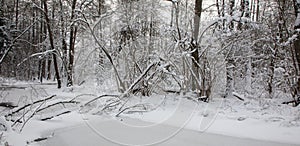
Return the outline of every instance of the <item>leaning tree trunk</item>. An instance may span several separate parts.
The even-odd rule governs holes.
[[[50,43],[51,49],[54,50],[55,48],[54,46],[53,35],[50,24],[50,21],[48,15],[47,0],[43,0],[44,8],[45,13],[44,11],[44,13],[46,21],[47,27]],[[55,53],[52,53],[53,61],[53,63],[55,71],[55,75],[57,80],[58,86],[58,88],[61,88],[61,81],[59,73],[57,61],[57,57]]]

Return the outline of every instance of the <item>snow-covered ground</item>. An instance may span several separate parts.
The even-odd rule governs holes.
[[[161,95],[155,95],[148,97],[135,96],[130,98],[124,107],[128,107],[142,103],[149,112],[140,111],[140,108],[130,108],[118,117],[114,117],[119,111],[114,109],[109,112],[100,112],[101,105],[104,101],[98,100],[86,107],[81,106],[95,97],[94,95],[112,94],[110,90],[105,93],[102,87],[84,86],[80,86],[58,90],[55,84],[49,83],[40,84],[36,83],[17,82],[13,83],[11,81],[1,83],[1,87],[6,87],[1,90],[0,102],[5,102],[10,101],[19,106],[29,101],[35,101],[55,94],[56,96],[50,102],[73,99],[75,97],[80,103],[74,106],[57,106],[55,110],[60,111],[72,110],[71,113],[65,114],[46,121],[39,120],[56,112],[47,112],[34,116],[25,126],[21,132],[17,132],[21,127],[15,127],[6,131],[0,129],[0,145],[8,144],[13,146],[36,145],[80,145],[84,144],[103,145],[116,145],[125,144],[143,145],[147,144],[164,145],[181,145],[185,143],[189,145],[270,145],[300,145],[300,108],[280,104],[285,98],[267,99],[249,99],[245,98],[245,101],[241,101],[236,98],[230,98],[226,99],[218,98],[214,98],[208,103],[194,101],[189,99],[190,95],[179,95],[175,94]],[[14,123],[5,121],[4,115],[13,110],[9,110],[2,107],[0,123],[8,125]],[[39,138],[49,138],[38,142],[34,142]]]
[[[198,131],[185,129],[178,129],[178,127],[174,127],[169,125],[160,124],[156,125],[150,125],[153,123],[149,123],[130,119],[123,119],[123,122],[115,120],[101,120],[99,119],[93,122],[89,121],[89,126],[85,124],[75,128],[74,127],[67,129],[62,129],[58,131],[56,136],[43,144],[47,146],[58,145],[70,146],[91,145],[148,145],[171,146],[180,146],[184,145],[193,146],[218,146],[222,145],[239,146],[255,146],[259,145],[268,146],[285,146],[289,145],[292,146],[293,144],[280,143],[276,142],[255,140],[247,138],[241,138],[209,133],[207,132],[203,133]],[[147,126],[137,126],[135,125],[149,125]],[[90,127],[92,124],[92,128]]]

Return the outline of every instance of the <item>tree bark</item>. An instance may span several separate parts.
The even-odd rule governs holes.
[[[49,57],[48,59],[47,66],[47,78],[45,79],[50,80],[51,78],[51,67],[52,61]]]
[[[19,10],[19,0],[16,0],[16,17],[15,15],[16,22],[16,26],[14,27],[19,28],[17,27],[18,25]]]
[[[244,8],[245,13],[245,17],[248,18],[252,17],[251,16],[250,7],[250,1],[248,0],[244,0],[244,4],[245,10]]]
[[[235,66],[234,65],[234,61],[231,57],[231,55],[227,57],[226,60],[226,89],[224,98],[232,96],[233,91],[234,87],[233,78],[234,77],[233,72]]]
[[[297,16],[295,21],[294,28],[297,35],[298,33],[297,38],[294,42],[294,47],[297,64],[296,68],[300,69],[300,35],[298,30],[300,29],[300,1],[298,0],[297,1],[295,0],[295,8],[296,16]],[[300,88],[300,80],[299,76],[300,76],[299,70],[298,69],[297,76],[297,87],[296,96],[299,96],[300,92],[299,94]]]
[[[293,0],[294,12],[297,19],[298,14],[297,1],[298,0]]]
[[[216,0],[216,5],[218,17],[221,17],[220,7],[219,2],[219,0]]]
[[[230,7],[229,14],[232,18],[233,16],[234,8],[235,4],[235,0],[230,0]],[[233,30],[234,29],[234,25],[233,21],[231,21],[229,27],[230,30]]]
[[[195,0],[195,4],[194,15],[194,26],[193,37],[196,42],[198,39],[199,34],[200,24],[202,9],[202,4],[203,0]]]
[[[221,13],[222,17],[222,28],[224,31],[225,27],[225,0],[222,0],[222,9]]]
[[[238,24],[238,28],[237,26],[238,30],[241,30],[242,28],[242,24],[241,20],[242,22],[241,18],[243,17],[250,18],[251,15],[250,12],[251,14],[250,9],[250,4],[249,0],[241,0],[241,5],[240,12],[241,10],[240,22]]]
[[[256,7],[256,22],[260,21],[259,20],[260,12],[260,0],[257,0]]]
[[[75,14],[74,15],[76,6],[76,0],[74,0],[72,1],[71,12],[71,29],[70,33],[69,48],[69,61],[67,75],[68,73],[67,79],[68,77],[67,82],[67,86],[70,87],[68,86],[73,86],[73,78],[74,62],[74,56],[75,44],[77,29],[74,25],[74,23],[72,21],[74,20]]]
[[[54,44],[53,35],[50,24],[50,19],[49,21],[48,13],[47,0],[43,0],[44,8],[45,13],[44,11],[44,13],[46,21],[47,27],[50,43],[51,49],[54,50],[55,50]],[[59,73],[57,61],[57,57],[55,53],[52,53],[53,63],[55,71],[55,74],[57,82],[57,87],[60,88],[61,88],[61,81]]]
[[[199,61],[199,53],[198,42],[197,42],[199,34],[200,24],[202,8],[202,0],[195,0],[194,18],[194,25],[193,38],[191,50],[193,51],[192,53],[193,61],[192,59],[193,64],[192,69],[196,77],[192,76],[192,81],[193,79],[192,86],[192,90],[199,90],[200,92],[200,85],[194,80],[199,80],[199,65],[198,67]]]

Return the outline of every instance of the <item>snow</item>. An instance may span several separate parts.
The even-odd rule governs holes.
[[[91,122],[88,124],[94,126],[90,129],[88,125],[82,125],[79,127],[71,129],[65,129],[59,132],[56,138],[50,140],[44,145],[60,145],[62,144],[66,146],[83,145],[158,145],[162,146],[167,145],[175,145],[173,146],[187,145],[191,146],[198,145],[212,146],[217,145],[224,145],[237,146],[242,145],[246,146],[261,145],[268,146],[293,145],[291,144],[287,144],[270,142],[266,141],[261,141],[249,139],[236,138],[228,136],[207,133],[203,133],[196,131],[191,130],[183,129],[177,132],[178,128],[173,126],[160,124],[161,125],[134,127],[127,124],[141,125],[152,124],[150,123],[132,119],[124,119],[122,122],[114,120],[99,120],[96,122]],[[83,138],[82,134],[88,137],[89,138]],[[113,130],[114,128],[119,130],[115,131]]]
[[[0,102],[12,102],[20,107],[25,104],[56,94],[55,98],[50,101],[46,102],[44,106],[52,104],[59,101],[75,99],[81,103],[79,105],[69,106],[62,105],[50,110],[39,114],[30,119],[22,131],[17,127],[10,128],[11,122],[6,120],[4,115],[12,111],[12,110],[0,106],[0,145],[7,143],[14,146],[37,145],[69,145],[73,146],[80,145],[144,145],[146,144],[179,146],[184,145],[209,145],[213,146],[228,145],[263,145],[267,146],[282,145],[300,145],[300,107],[293,107],[289,105],[282,105],[281,102],[289,100],[279,95],[273,99],[265,99],[258,97],[252,98],[240,93],[232,94],[244,98],[244,102],[234,97],[224,99],[216,96],[218,93],[213,92],[213,98],[209,103],[205,103],[193,98],[192,94],[182,94],[152,95],[149,97],[135,96],[131,95],[128,99],[124,108],[133,106],[139,104],[144,106],[138,108],[125,110],[119,117],[115,117],[120,111],[111,108],[110,111],[102,112],[103,107],[109,100],[113,101],[115,99],[110,97],[85,105],[89,101],[101,95],[112,94],[119,95],[115,82],[111,80],[97,81],[94,77],[97,66],[94,55],[92,56],[95,51],[96,44],[88,38],[81,37],[77,47],[83,50],[77,49],[75,53],[77,60],[75,64],[75,83],[84,83],[80,86],[68,87],[60,90],[56,88],[55,83],[50,81],[42,84],[35,82],[22,82],[10,79],[6,79],[0,78],[0,86],[3,87],[0,94]],[[159,9],[160,17],[166,24],[171,21],[170,15],[172,8],[172,2],[162,1],[161,8]],[[42,121],[39,119],[69,110],[73,112],[62,115],[46,121]],[[240,13],[233,16],[226,15],[223,19],[229,21],[236,20],[240,21]],[[37,56],[42,57],[54,51],[53,50],[32,54],[28,59]],[[206,20],[213,19],[209,24],[213,24],[218,21],[213,15],[202,15]],[[288,45],[296,39],[298,35],[294,35],[282,45]],[[279,67],[275,69],[276,75],[280,76],[286,71]],[[170,72],[163,67],[159,68],[166,73],[176,75],[176,72]],[[48,138],[47,140],[39,142],[33,142],[38,138]],[[190,52],[183,51],[181,55],[189,57]],[[224,82],[218,82],[216,88],[224,86]],[[181,42],[179,41],[174,45],[174,49],[178,48]],[[124,93],[126,94],[135,86],[132,86]],[[296,25],[300,24],[300,19],[297,18]],[[250,20],[242,18],[242,23]],[[7,131],[1,127],[1,123],[4,127],[8,127]],[[135,82],[143,77],[144,72]],[[120,21],[116,17],[112,20]],[[112,72],[100,73],[102,74],[109,74]],[[170,31],[175,28],[168,28]],[[113,10],[118,8],[113,6]],[[228,32],[228,36],[233,34]],[[114,0],[109,3],[113,4]],[[95,24],[101,21],[100,19]],[[256,40],[259,41],[266,39]]]
[[[43,122],[35,120],[30,121],[22,132],[17,132],[15,131],[5,134],[6,139],[9,144],[15,146],[23,146],[27,145],[27,142],[31,141],[38,138],[42,137],[44,132],[47,132],[47,136],[51,135],[54,133],[52,131],[55,129],[63,128],[67,127],[71,127],[75,126],[79,124],[83,121],[79,114],[71,114],[66,116],[65,115],[63,122],[62,121],[58,119],[45,122]]]
[[[30,143],[30,145],[57,145],[66,144],[61,142],[66,142],[70,145],[80,145],[80,143],[75,143],[77,138],[87,143],[96,145],[103,144],[114,145],[114,143],[98,137],[94,132],[101,132],[101,134],[110,136],[110,139],[117,140],[121,143],[137,144],[138,145],[159,142],[164,138],[169,139],[161,145],[176,143],[178,145],[187,139],[191,142],[197,142],[204,137],[211,139],[218,137],[227,143],[232,143],[227,139],[234,139],[243,143],[235,143],[235,145],[242,145],[247,141],[250,145],[256,142],[261,142],[267,145],[289,145],[300,145],[300,141],[298,137],[300,133],[300,108],[280,104],[284,99],[251,99],[244,97],[246,101],[241,101],[234,97],[226,99],[220,98],[215,98],[209,103],[199,102],[189,99],[190,95],[186,95],[169,94],[167,95],[154,95],[150,97],[143,97],[137,96],[131,97],[126,106],[141,104],[149,105],[149,112],[125,112],[116,118],[116,112],[97,114],[96,109],[89,112],[82,112],[73,108],[74,112],[51,119],[47,121],[40,121],[38,117],[46,115],[38,115],[27,123],[22,132],[15,129],[1,132],[4,133],[4,140],[1,141],[2,144],[7,141],[9,145],[19,146],[23,146],[37,138],[46,137],[50,139],[37,143]],[[54,84],[34,84],[26,85],[21,82],[16,82],[13,86],[20,87],[26,87],[26,89],[16,89],[4,90],[8,93],[4,100],[15,98],[21,95],[25,95],[30,96],[33,89],[40,89],[42,94],[46,94],[55,93],[57,96],[55,100],[66,99],[70,99],[76,96],[78,101],[85,103],[94,97],[91,93],[92,90],[94,95],[102,95],[103,91],[98,90],[94,87],[75,86],[72,91],[67,88],[63,90],[58,90]],[[124,128],[124,124],[130,127],[138,127],[134,130]],[[11,123],[2,121],[6,120],[2,117],[0,122],[6,125]],[[206,141],[208,145],[217,145],[212,141]],[[119,133],[127,134],[126,138],[120,137]],[[149,137],[140,136],[142,132]],[[189,137],[198,137],[193,141]],[[19,102],[19,98],[12,102]],[[97,105],[102,102],[96,102]],[[98,125],[107,125],[105,126],[96,126]],[[157,130],[160,131],[157,135]]]

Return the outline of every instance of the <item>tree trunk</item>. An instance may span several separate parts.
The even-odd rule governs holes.
[[[68,76],[67,71],[67,54],[68,56],[67,51],[68,53],[67,47],[66,36],[65,25],[64,14],[63,16],[64,12],[63,4],[62,0],[59,0],[60,10],[60,17],[61,29],[61,33],[62,41],[61,39],[62,51],[62,58],[63,66],[61,67],[61,71],[65,74],[61,75],[65,77]]]
[[[200,25],[201,16],[202,10],[202,0],[195,0],[194,18],[194,26],[193,37],[196,42],[197,42],[199,33]]]
[[[225,27],[225,0],[222,0],[222,9],[221,13],[222,17],[222,28],[224,31]]]
[[[298,5],[297,1],[298,0],[293,0],[294,12],[297,19],[298,15],[298,9],[297,6],[298,8],[297,3]]]
[[[242,22],[241,18],[244,17],[245,11],[245,0],[241,0],[240,7],[240,11],[241,13],[240,18],[237,28],[239,30],[243,29],[242,28],[242,24],[241,20]]]
[[[234,77],[233,72],[235,66],[234,65],[234,61],[231,57],[231,54],[229,58],[229,55],[226,59],[226,89],[224,98],[232,96],[233,90],[234,89],[233,78]]]
[[[249,94],[253,93],[252,92],[252,71],[253,73],[252,68],[253,70],[252,65],[252,58],[250,57],[247,62],[246,66],[246,70],[245,83],[245,92]]]
[[[251,17],[251,21],[254,21],[255,19],[255,14],[254,16],[255,12],[255,1],[253,0],[251,0],[251,4],[250,7],[251,5],[250,11],[252,15]]]
[[[294,0],[295,6],[296,18],[294,26],[295,32],[297,35],[298,33],[297,38],[294,42],[294,45],[295,55],[297,63],[295,64],[297,64],[296,68],[300,69],[300,35],[298,30],[300,29],[300,1],[298,0]],[[300,73],[298,69],[297,76],[297,84],[295,96],[298,97],[299,97],[300,93],[299,94],[300,90],[300,77],[299,79]]]
[[[260,2],[261,1],[257,0],[256,7],[256,22],[260,21],[259,20],[260,12]]]
[[[71,27],[70,35],[69,46],[69,61],[67,75],[68,73],[67,79],[68,77],[67,82],[67,86],[70,87],[68,86],[73,86],[73,81],[74,59],[75,42],[76,38],[77,28],[75,27],[73,22],[72,21],[74,20],[75,14],[76,0],[74,0],[72,1],[71,12],[71,24],[72,22]]]
[[[275,69],[276,58],[278,57],[279,51],[280,50],[285,50],[284,46],[280,46],[275,43],[283,43],[283,40],[285,40],[284,35],[285,20],[284,19],[286,5],[285,1],[278,0],[277,2],[278,8],[278,16],[279,14],[277,21],[277,25],[278,31],[276,34],[276,42],[274,42],[275,46],[274,47],[274,53],[272,53],[270,57],[269,74],[268,88],[269,97],[272,98],[274,90],[274,84],[273,86]]]
[[[245,17],[248,18],[252,17],[251,16],[250,8],[250,4],[249,0],[244,0],[244,5],[245,9],[244,7],[245,15]]]
[[[218,17],[221,17],[220,7],[219,2],[219,0],[216,0],[216,5]]]
[[[106,0],[98,0],[98,14],[99,16],[104,12],[104,8],[106,7],[104,7],[105,1]]]
[[[47,66],[47,78],[45,79],[50,80],[51,78],[51,67],[52,61],[49,57],[48,59]]]
[[[16,0],[16,17],[15,15],[16,22],[16,26],[15,26],[17,30],[18,26],[18,22],[19,12],[19,0]]]
[[[53,35],[50,24],[50,21],[48,15],[47,0],[43,0],[44,8],[45,13],[44,11],[44,13],[47,25],[48,35],[49,35],[50,45],[52,50],[55,50],[54,44]],[[61,81],[58,68],[57,59],[56,54],[54,53],[52,53],[53,61],[53,63],[55,71],[55,75],[57,82],[58,85],[56,86],[59,88],[61,88]]]
[[[232,18],[233,16],[234,8],[235,4],[235,0],[230,0],[230,7],[229,14]],[[234,29],[234,25],[233,21],[231,21],[229,27],[230,30],[233,30]]]
[[[195,81],[198,80],[199,80],[199,66],[198,68],[199,60],[199,53],[198,42],[197,42],[199,34],[200,24],[202,8],[202,0],[195,0],[194,19],[194,23],[193,40],[191,50],[194,52],[192,53],[193,61],[192,59],[193,64],[192,69],[196,77],[193,76],[192,79],[192,90],[195,91],[200,91],[200,85]]]

